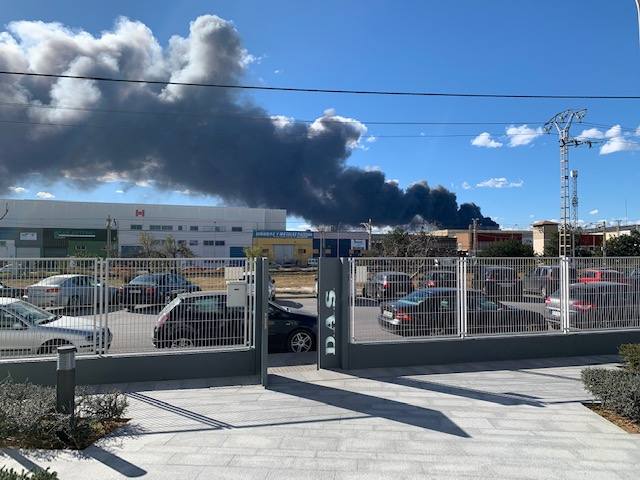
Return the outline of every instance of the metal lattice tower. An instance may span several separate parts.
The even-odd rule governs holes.
[[[579,224],[578,205],[579,207],[578,188],[578,170],[574,169],[570,171],[571,185],[571,208],[572,226],[574,230],[578,228]]]
[[[568,150],[568,146],[576,146],[585,143],[578,139],[570,137],[570,129],[573,122],[581,122],[586,113],[586,109],[576,111],[569,109],[553,116],[544,126],[544,130],[547,134],[554,126],[559,134],[560,154],[560,215],[559,238],[559,256],[566,256],[570,253],[571,243],[571,233],[569,228],[570,220],[569,199],[570,195],[569,188],[569,173]]]

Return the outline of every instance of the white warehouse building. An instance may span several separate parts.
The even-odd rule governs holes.
[[[286,230],[286,211],[282,209],[118,203],[81,202],[44,200],[9,200],[0,200],[0,207],[7,206],[7,214],[0,222],[0,257],[63,257],[81,255],[105,255],[108,235],[111,239],[113,251],[124,257],[136,256],[140,250],[140,234],[144,231],[160,242],[170,235],[178,242],[186,244],[197,257],[243,257],[245,247],[251,246],[254,230]],[[107,218],[112,218],[111,231],[107,232]]]

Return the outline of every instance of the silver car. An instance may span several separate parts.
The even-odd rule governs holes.
[[[30,303],[44,308],[57,307],[72,307],[89,306],[93,304],[94,300],[94,292],[99,295],[100,283],[96,283],[93,276],[77,274],[66,274],[64,275],[56,275],[48,277],[30,286],[26,290],[25,299]],[[109,295],[112,301],[115,297],[118,290],[114,287],[108,287],[104,295]]]
[[[84,318],[63,316],[46,311],[19,299],[9,298],[0,298],[0,357],[20,355],[44,355],[56,353],[57,347],[64,345],[74,345],[80,353],[89,353],[93,352],[106,353],[112,341],[112,334],[107,328],[95,326],[93,320]]]

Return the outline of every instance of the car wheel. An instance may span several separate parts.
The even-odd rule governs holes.
[[[366,288],[363,288],[362,296],[363,298],[367,298],[368,297]]]
[[[195,344],[194,340],[190,337],[188,333],[184,332],[178,332],[175,337],[170,340],[169,345],[170,348],[194,348]]]
[[[290,335],[287,344],[289,352],[297,353],[308,352],[312,350],[315,342],[314,336],[307,331],[303,330],[299,330],[294,332]]]
[[[58,347],[68,345],[72,345],[68,341],[60,339],[55,340],[51,340],[46,342],[38,349],[37,354],[40,355],[51,355],[56,353]]]

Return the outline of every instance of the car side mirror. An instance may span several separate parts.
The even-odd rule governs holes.
[[[15,322],[12,326],[12,330],[24,330],[27,328],[23,323],[19,322]]]

